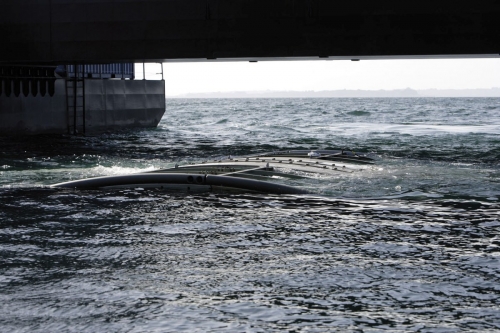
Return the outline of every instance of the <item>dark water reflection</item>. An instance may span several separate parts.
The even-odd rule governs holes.
[[[268,332],[297,331],[415,332],[500,331],[500,163],[500,102],[497,98],[460,99],[418,98],[414,99],[271,99],[249,100],[169,100],[166,114],[157,129],[108,133],[94,137],[50,136],[0,137],[0,332]],[[292,185],[314,189],[318,196],[275,196],[231,193],[179,194],[151,190],[105,191],[56,191],[42,186],[74,179],[139,172],[218,157],[275,150],[319,148],[350,149],[370,154],[376,159],[376,165],[359,173],[326,179],[313,179]]]
[[[500,314],[499,204],[445,200],[438,201],[370,200],[336,200],[332,198],[230,194],[179,195],[157,191],[128,190],[108,192],[82,192],[18,189],[1,192],[0,267],[0,320],[3,330],[50,331],[215,331],[323,331],[328,329],[410,331],[426,332],[468,330],[499,330]]]

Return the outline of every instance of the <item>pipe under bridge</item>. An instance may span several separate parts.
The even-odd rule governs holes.
[[[464,2],[435,0],[403,1],[366,0],[350,1],[320,0],[21,0],[3,0],[0,4],[0,63],[17,64],[54,64],[131,62],[237,60],[282,59],[352,59],[397,57],[402,58],[447,57],[500,57],[500,1],[494,0],[468,1]]]

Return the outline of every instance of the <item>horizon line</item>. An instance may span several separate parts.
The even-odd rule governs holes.
[[[369,94],[378,93],[413,93],[412,96],[393,96],[396,97],[448,97],[446,96],[419,96],[414,94],[423,93],[458,93],[475,92],[476,94],[481,92],[485,93],[494,91],[496,93],[491,96],[447,96],[450,97],[500,97],[500,87],[480,88],[435,88],[417,89],[406,87],[408,88],[388,89],[379,89],[375,90],[367,89],[345,89],[323,90],[245,90],[223,91],[199,92],[190,92],[178,94],[167,94],[164,96],[171,98],[179,97],[180,98],[188,96],[201,95],[205,96],[210,95],[261,95],[284,94],[306,94],[349,93],[365,93]],[[343,97],[341,96],[330,96],[333,97]],[[347,97],[357,97],[355,96],[344,96]],[[383,97],[392,97],[390,96],[380,96]],[[359,96],[363,98],[367,96]]]

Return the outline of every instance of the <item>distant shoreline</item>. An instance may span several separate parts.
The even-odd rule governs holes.
[[[437,89],[415,90],[411,88],[394,90],[340,90],[318,91],[245,91],[223,92],[193,93],[174,95],[167,95],[166,98],[260,98],[413,98],[434,97],[463,98],[486,97],[500,97],[500,88],[497,87],[488,89]]]

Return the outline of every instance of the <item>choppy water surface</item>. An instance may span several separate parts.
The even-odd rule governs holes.
[[[500,99],[257,99],[253,100],[168,100],[168,109],[158,129],[120,132],[93,137],[42,136],[0,139],[0,331],[73,331],[77,332],[210,331],[364,331],[419,332],[500,331],[500,177]],[[190,194],[138,189],[114,191],[65,191],[49,189],[43,186],[71,179],[152,170],[179,163],[279,149],[347,148],[369,154],[377,160],[375,167],[353,174],[295,184],[317,191],[315,196],[275,196],[247,193]]]

